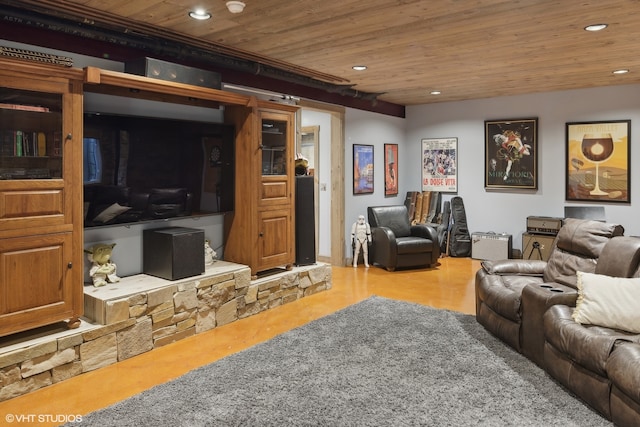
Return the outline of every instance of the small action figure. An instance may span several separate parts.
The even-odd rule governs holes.
[[[97,244],[88,249],[85,249],[88,259],[92,264],[89,273],[95,287],[99,287],[104,286],[108,283],[114,283],[120,281],[120,279],[117,275],[117,265],[111,261],[112,251],[116,244]]]
[[[368,246],[372,240],[370,226],[365,220],[364,215],[359,215],[357,221],[352,226],[351,236],[354,249],[353,265],[354,269],[358,264],[358,258],[362,248],[364,265],[367,269],[369,267],[368,258]]]
[[[205,265],[211,265],[214,263],[217,256],[216,252],[211,248],[209,240],[205,240],[204,245],[204,261]]]

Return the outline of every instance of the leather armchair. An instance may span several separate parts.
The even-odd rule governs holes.
[[[372,243],[369,255],[370,262],[381,266],[392,272],[397,268],[426,266],[431,267],[437,265],[440,254],[437,232],[432,226],[425,224],[411,225],[406,206],[402,205],[384,206],[368,207],[368,219],[372,235]]]

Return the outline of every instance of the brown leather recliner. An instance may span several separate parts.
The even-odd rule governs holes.
[[[616,405],[610,405],[612,381],[618,382],[617,403],[625,403],[627,395],[640,397],[640,381],[635,381],[635,391],[630,390],[631,384],[627,375],[634,376],[632,372],[620,372],[624,367],[633,365],[633,360],[625,361],[626,357],[635,358],[633,351],[627,357],[617,353],[617,347],[624,342],[640,342],[640,334],[596,325],[582,325],[574,321],[572,317],[575,308],[565,305],[554,305],[545,312],[543,317],[544,351],[544,367],[546,371],[578,396],[609,419],[617,417]],[[640,237],[615,237],[607,243],[598,262],[595,273],[606,276],[621,277],[638,277],[640,262]],[[627,420],[633,414],[636,421],[640,421],[640,414],[630,408],[640,409],[640,400],[635,400],[636,405],[628,404],[628,410],[619,418]],[[609,360],[613,355],[617,355],[613,362]],[[634,369],[640,369],[640,364],[636,364]],[[636,379],[640,379],[640,375],[635,375]]]
[[[577,296],[575,275],[577,271],[595,272],[597,260],[605,245],[613,236],[623,235],[623,226],[595,221],[567,218],[555,239],[548,261],[532,260],[518,260],[482,261],[482,267],[476,274],[475,282],[476,294],[476,320],[488,330],[518,351],[522,352],[537,363],[542,365],[544,341],[542,326],[542,317],[546,309],[553,304],[575,305]],[[522,291],[530,287],[531,294],[536,294],[526,301]]]
[[[619,426],[636,426],[640,425],[640,344],[636,343],[623,342],[617,344],[615,349],[607,361],[605,368],[608,377],[612,384],[610,396],[610,402],[611,418],[614,423]]]
[[[397,268],[422,266],[431,267],[437,265],[440,254],[440,248],[436,229],[426,224],[411,225],[406,206],[402,205],[384,206],[368,207],[368,219],[372,235],[372,243],[369,256],[369,260],[373,263],[384,267],[389,271],[393,271]]]

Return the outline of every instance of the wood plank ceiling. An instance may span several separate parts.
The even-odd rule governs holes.
[[[612,85],[640,83],[640,0],[344,0],[338,1],[298,0],[244,0],[246,7],[242,13],[233,14],[228,11],[223,0],[77,0],[56,1],[42,0],[21,3],[37,3],[54,13],[59,8],[105,17],[125,25],[142,25],[136,31],[150,28],[189,40],[202,42],[213,48],[231,47],[237,53],[262,61],[270,61],[285,69],[333,83],[350,85],[355,90],[379,94],[379,100],[402,105],[410,105]],[[212,20],[196,21],[188,17],[188,12],[200,6],[213,14]],[[585,25],[607,23],[609,27],[599,32],[584,31]],[[613,75],[612,70],[625,68],[631,71],[623,75]],[[366,71],[353,71],[353,65],[367,65]],[[441,91],[440,95],[430,95],[434,90]]]

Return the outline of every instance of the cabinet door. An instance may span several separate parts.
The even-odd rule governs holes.
[[[71,213],[72,197],[69,185],[73,168],[71,136],[73,123],[72,116],[73,102],[69,89],[69,80],[59,79],[40,80],[36,77],[27,79],[13,76],[2,76],[0,95],[4,102],[0,102],[0,230],[33,230],[38,227],[57,227],[54,231],[66,230],[62,226],[67,225],[67,231],[71,229],[72,217]]]
[[[291,209],[285,207],[284,209],[264,210],[259,212],[259,224],[258,261],[259,265],[258,271],[275,267],[280,265],[293,263],[293,237],[291,229],[292,221]]]
[[[82,287],[74,291],[72,268],[82,268],[82,265],[73,266],[72,233],[58,233],[49,235],[6,239],[0,239],[0,336],[48,324],[68,318],[77,317],[80,313],[74,312],[74,302],[78,297],[82,298]]]
[[[265,207],[292,203],[292,190],[291,186],[293,171],[293,137],[292,114],[269,111],[260,111],[259,118],[261,129],[259,145],[261,149],[261,175],[259,201],[260,207]]]

